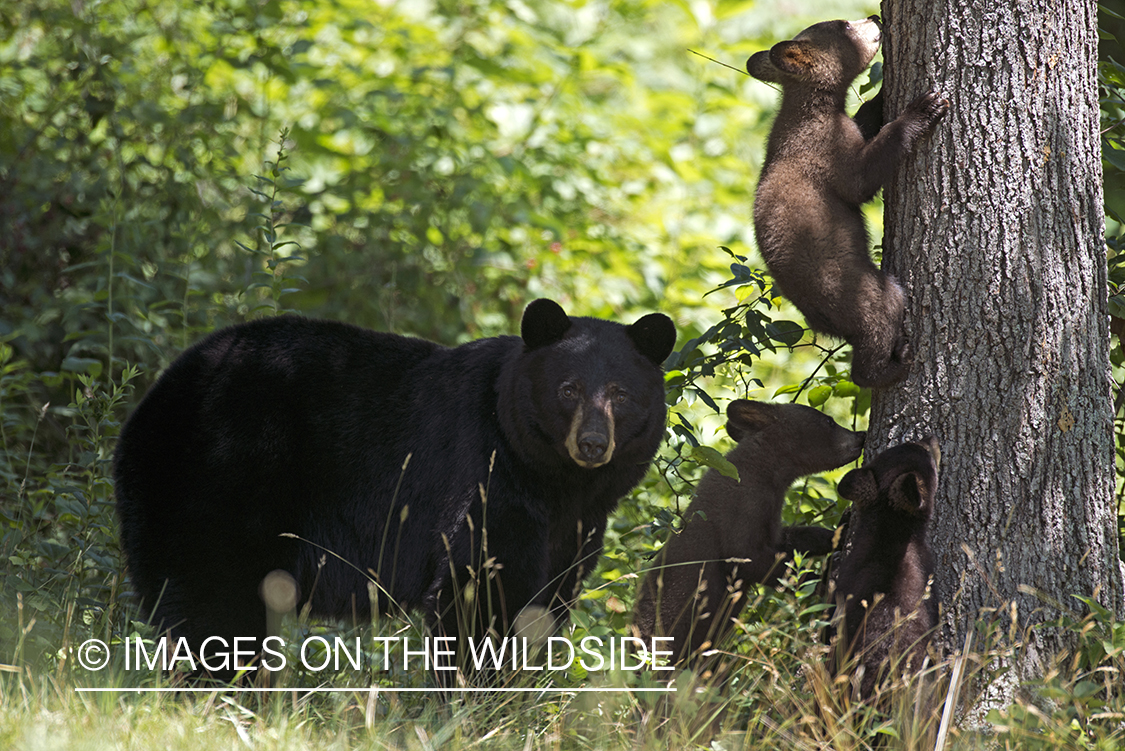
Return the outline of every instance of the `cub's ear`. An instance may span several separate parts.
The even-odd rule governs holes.
[[[852,501],[857,504],[868,503],[876,498],[878,494],[878,485],[874,474],[870,469],[862,467],[850,471],[842,478],[837,487],[838,494],[842,497]]]
[[[794,76],[804,76],[816,65],[815,52],[808,44],[791,40],[778,43],[768,52],[770,61],[775,68],[783,74]]]
[[[727,408],[728,421],[725,427],[728,433],[735,441],[740,441],[748,435],[767,428],[775,423],[776,419],[775,411],[770,404],[748,400],[739,399],[731,402]]]
[[[668,316],[658,313],[652,313],[643,317],[631,325],[627,327],[626,332],[640,353],[659,367],[668,358],[674,346],[676,337],[675,325]]]
[[[550,299],[537,299],[528,305],[524,312],[521,324],[521,336],[528,349],[534,349],[554,343],[560,340],[570,327],[571,321],[560,305]]]
[[[770,60],[770,51],[761,51],[753,55],[747,60],[746,67],[748,73],[756,79],[768,82],[781,83],[781,78],[780,73]]]
[[[893,480],[888,491],[888,499],[892,507],[914,515],[920,515],[928,512],[929,502],[929,493],[924,479],[916,471],[905,471]]]

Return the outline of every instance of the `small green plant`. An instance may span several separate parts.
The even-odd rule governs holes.
[[[249,309],[251,317],[264,309],[274,314],[298,312],[294,309],[282,307],[282,296],[302,291],[298,284],[307,285],[309,280],[293,271],[309,260],[302,254],[300,244],[294,239],[282,238],[287,229],[296,225],[292,220],[284,221],[287,212],[281,196],[284,192],[300,185],[303,181],[288,177],[289,167],[285,164],[289,157],[286,147],[290,132],[287,128],[280,131],[277,141],[277,155],[274,161],[266,161],[268,171],[266,175],[254,175],[260,186],[249,190],[263,202],[262,210],[248,214],[258,220],[255,230],[256,240],[253,246],[236,241],[239,248],[260,258],[265,268],[252,272],[253,281],[243,290],[243,294],[253,300],[252,291],[263,290],[265,295]]]
[[[1125,743],[1125,625],[1092,597],[1076,596],[1084,612],[1065,612],[1055,623],[1041,624],[1038,628],[1060,629],[1072,635],[1073,646],[1054,656],[1044,676],[1025,686],[1032,701],[1021,701],[1005,709],[994,709],[988,717],[1015,746],[1031,749],[1115,749]]]
[[[17,667],[24,662],[54,661],[61,676],[70,669],[71,648],[90,635],[108,640],[121,625],[119,601],[121,563],[118,547],[111,474],[112,444],[120,428],[118,416],[131,390],[130,382],[138,375],[132,366],[125,368],[116,381],[105,385],[86,373],[76,375],[73,400],[67,407],[51,410],[54,415],[69,418],[70,459],[50,466],[43,476],[25,476],[16,489],[15,515],[6,518],[3,543],[8,565],[2,573],[3,590],[20,595],[20,624],[0,620],[0,645],[17,644]],[[48,414],[49,405],[44,405],[40,415]]]

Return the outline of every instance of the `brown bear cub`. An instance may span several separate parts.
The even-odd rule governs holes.
[[[669,540],[656,557],[654,568],[642,579],[633,622],[641,637],[669,636],[675,639],[670,646],[673,664],[689,659],[717,643],[729,631],[746,602],[748,590],[756,583],[774,584],[784,571],[785,561],[796,551],[820,556],[832,551],[834,530],[820,527],[781,527],[781,513],[786,490],[799,477],[834,469],[859,458],[866,434],[846,429],[824,414],[808,406],[735,400],[727,407],[727,433],[739,443],[726,457],[739,470],[738,482],[711,469],[705,474],[686,513],[684,529]]]
[[[917,98],[893,121],[880,128],[878,122],[861,124],[845,113],[845,99],[852,81],[869,65],[880,45],[881,33],[876,17],[859,21],[829,21],[813,25],[793,38],[750,57],[746,68],[753,78],[782,85],[782,106],[772,128],[753,207],[757,245],[781,293],[800,310],[813,330],[844,339],[853,346],[853,382],[864,387],[884,387],[903,378],[909,365],[908,345],[903,330],[904,300],[901,287],[872,263],[868,249],[868,236],[860,208],[889,180],[898,164],[948,111],[949,103],[933,91]],[[881,95],[862,107],[857,119],[882,121]]]
[[[862,697],[869,698],[888,669],[900,674],[921,669],[938,617],[937,599],[931,591],[934,560],[926,535],[937,484],[940,449],[936,439],[932,436],[890,448],[862,467],[849,472],[838,485],[839,495],[852,501],[851,546],[842,559],[834,577],[836,612],[832,623],[837,623],[842,608],[844,637],[836,646],[836,656],[842,658],[854,653],[863,671],[859,687]],[[830,666],[834,674],[842,659],[833,659]]]

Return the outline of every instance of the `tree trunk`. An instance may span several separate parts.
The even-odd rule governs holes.
[[[907,294],[907,328],[915,359],[906,381],[873,396],[867,449],[871,456],[885,447],[932,432],[940,439],[942,452],[938,497],[930,529],[946,648],[960,648],[968,627],[997,610],[1005,631],[1014,612],[1020,628],[1058,616],[1051,601],[1082,611],[1074,595],[1093,596],[1120,616],[1123,612],[1122,576],[1117,546],[1106,270],[1096,71],[1096,0],[887,0],[883,1],[886,120],[931,86],[951,101],[951,111],[885,189],[884,267],[899,280]],[[1055,636],[1036,633],[1016,677],[1029,674],[1059,646]]]

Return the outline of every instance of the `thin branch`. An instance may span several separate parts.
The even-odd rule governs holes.
[[[688,48],[688,51],[696,55],[715,63],[736,71],[744,75],[749,76],[749,73],[745,70],[735,67],[723,62],[696,51]]]

